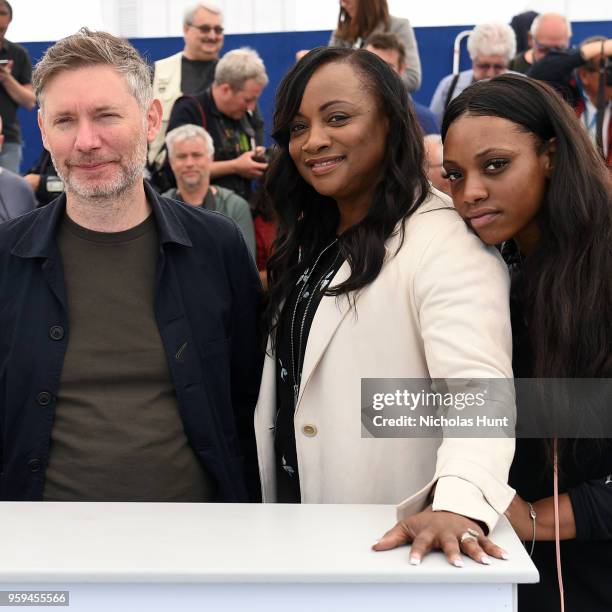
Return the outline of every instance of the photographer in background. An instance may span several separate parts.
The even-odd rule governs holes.
[[[509,69],[526,75],[533,65],[542,59],[553,49],[569,49],[572,34],[571,25],[565,16],[558,13],[545,13],[533,16],[527,35],[528,48],[520,51],[517,33],[517,47],[518,53],[510,62]]]
[[[593,134],[593,139],[597,138],[597,124],[601,124],[600,131],[604,136],[604,155],[610,166],[609,140],[607,133],[609,122],[610,87],[604,88],[604,98],[601,110],[604,115],[604,124],[596,119],[597,109],[597,92],[599,85],[599,67],[602,57],[609,67],[612,54],[612,40],[604,37],[591,37],[582,42],[579,47],[570,49],[551,49],[546,56],[534,64],[527,74],[531,77],[549,83],[566,99],[583,119],[588,130]],[[581,92],[575,77],[575,70],[583,67],[584,71],[578,70],[584,89],[584,97]],[[590,125],[595,117],[595,124]],[[608,116],[607,121],[604,114]]]
[[[151,167],[160,165],[159,155],[163,148],[168,123],[173,105],[180,96],[193,94],[204,90],[210,86],[214,78],[214,71],[219,59],[224,42],[223,13],[214,1],[205,0],[188,7],[183,17],[184,50],[155,62],[153,84],[155,97],[159,99],[162,105],[162,128],[153,142],[149,145],[148,162]]]
[[[262,177],[267,167],[263,146],[263,125],[254,115],[257,101],[268,82],[265,66],[259,55],[253,49],[241,48],[226,53],[216,66],[214,82],[208,89],[190,96],[182,96],[175,102],[168,124],[168,131],[185,124],[193,124],[203,126],[211,136],[215,147],[215,155],[210,175],[216,184],[232,190],[248,201],[252,194],[252,181]]]
[[[557,48],[550,49],[545,57],[536,62],[526,74],[531,77],[548,83],[556,89],[572,106],[576,107],[581,96],[575,79],[574,70],[603,54],[606,57],[610,57],[612,53],[612,39],[606,39],[602,37],[593,37],[585,40],[579,47],[567,49]]]
[[[608,166],[612,168],[612,124],[611,120],[612,110],[612,57],[604,58],[603,71],[602,70],[602,55],[590,60],[576,70],[582,87],[582,97],[576,107],[577,112],[588,133],[591,140],[601,152]],[[583,44],[593,42],[605,42],[605,37],[592,37],[585,40]]]
[[[20,176],[5,168],[0,167],[0,223],[4,222],[24,214],[36,208],[37,203],[26,181]],[[1,152],[4,140],[4,136],[2,132],[2,120],[0,116],[0,150]]]
[[[0,0],[0,116],[3,120],[5,141],[0,157],[0,165],[17,174],[19,173],[22,155],[22,148],[21,135],[17,112],[19,105],[30,111],[35,105],[35,98],[31,83],[31,75],[32,71],[30,58],[26,49],[20,45],[6,40],[5,36],[13,17],[12,6],[5,0]]]

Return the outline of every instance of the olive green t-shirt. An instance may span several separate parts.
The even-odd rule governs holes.
[[[43,499],[50,501],[142,501],[199,502],[211,500],[214,494],[214,482],[188,443],[183,427],[165,352],[155,319],[154,298],[159,244],[153,215],[131,230],[114,233],[95,232],[77,225],[65,215],[58,232],[58,245],[62,258],[69,313],[68,343],[58,392]]]

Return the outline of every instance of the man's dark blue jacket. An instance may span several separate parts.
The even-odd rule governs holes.
[[[260,381],[262,353],[256,330],[261,286],[254,263],[236,223],[221,214],[194,208],[162,197],[144,185],[157,225],[159,244],[155,315],[167,358],[187,438],[198,457],[217,482],[217,501],[237,502],[258,499],[259,491],[253,425],[253,417]],[[54,418],[55,399],[71,330],[60,255],[56,241],[57,226],[65,212],[65,195],[49,205],[0,226],[0,500],[41,500]]]

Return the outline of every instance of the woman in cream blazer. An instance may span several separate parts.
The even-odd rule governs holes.
[[[292,422],[302,503],[366,503],[399,504],[402,516],[422,509],[435,483],[433,510],[445,510],[478,521],[491,530],[515,493],[506,483],[514,449],[513,438],[362,438],[362,378],[479,379],[511,379],[511,334],[509,316],[509,282],[506,267],[495,250],[485,246],[466,226],[446,196],[430,187],[422,173],[423,143],[399,78],[379,58],[365,51],[328,48],[310,51],[287,75],[278,89],[274,136],[280,144],[266,184],[279,216],[279,241],[270,264],[271,314],[291,329],[289,343],[269,342],[255,418],[263,501],[277,502],[277,473],[285,474],[275,453],[279,404]],[[326,290],[327,275],[309,284],[308,294],[320,297],[309,328],[298,307],[307,296],[297,292],[303,277],[313,272],[337,232],[339,263],[365,236],[356,230],[376,226],[368,207],[378,207],[381,215],[396,206],[406,209],[384,242],[382,265],[375,278],[355,291],[334,296],[328,293],[352,276],[348,261],[338,264]],[[299,375],[278,363],[277,352],[300,343],[303,329],[307,338]],[[286,376],[297,382],[295,400],[286,402],[287,388],[281,384]],[[401,191],[410,180],[415,204]],[[318,236],[318,229],[333,226],[337,214],[338,228]],[[355,203],[362,207],[362,220],[355,221]],[[490,398],[514,405],[511,397]],[[271,331],[277,340],[280,324]],[[388,168],[391,155],[398,161]],[[379,186],[363,197],[372,184]]]
[[[425,438],[362,438],[361,413],[361,378],[511,378],[511,330],[509,320],[509,286],[507,269],[495,250],[486,247],[465,225],[446,196],[436,190],[406,222],[404,243],[395,256],[399,235],[392,236],[387,243],[388,256],[378,277],[355,297],[355,311],[346,297],[323,296],[308,338],[295,417],[295,429],[302,503],[370,503],[393,504],[422,491],[407,507],[416,508],[433,483],[438,481],[433,508],[447,510],[482,520],[491,529],[514,495],[506,483],[514,449],[514,440],[499,438],[448,438],[444,440]],[[267,351],[255,420],[263,501],[275,502],[274,431],[276,412],[274,352]],[[349,267],[346,261],[333,279],[332,287],[348,277]]]

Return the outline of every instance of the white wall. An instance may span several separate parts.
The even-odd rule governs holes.
[[[497,20],[505,22],[509,22],[514,15],[527,10],[533,10],[539,12],[557,12],[567,15],[571,21],[605,21],[612,20],[612,0],[546,0],[494,2],[490,0],[448,1],[413,2],[406,0],[388,0],[391,13],[409,18],[414,25],[421,26],[475,24]]]
[[[180,36],[183,10],[193,4],[195,0],[58,0],[48,3],[37,0],[13,0],[15,18],[9,29],[9,39],[16,41],[42,41],[55,40],[74,32],[83,25],[96,29],[103,29],[119,35],[131,37],[157,37]],[[514,14],[530,9],[540,11],[556,11],[564,13],[573,21],[612,21],[612,0],[536,0],[525,2],[493,2],[489,0],[439,0],[416,2],[412,0],[388,0],[392,14],[409,18],[414,26],[430,26],[480,23],[492,20],[509,21]],[[216,0],[224,10],[227,33],[239,33],[334,29],[338,12],[338,0]]]

